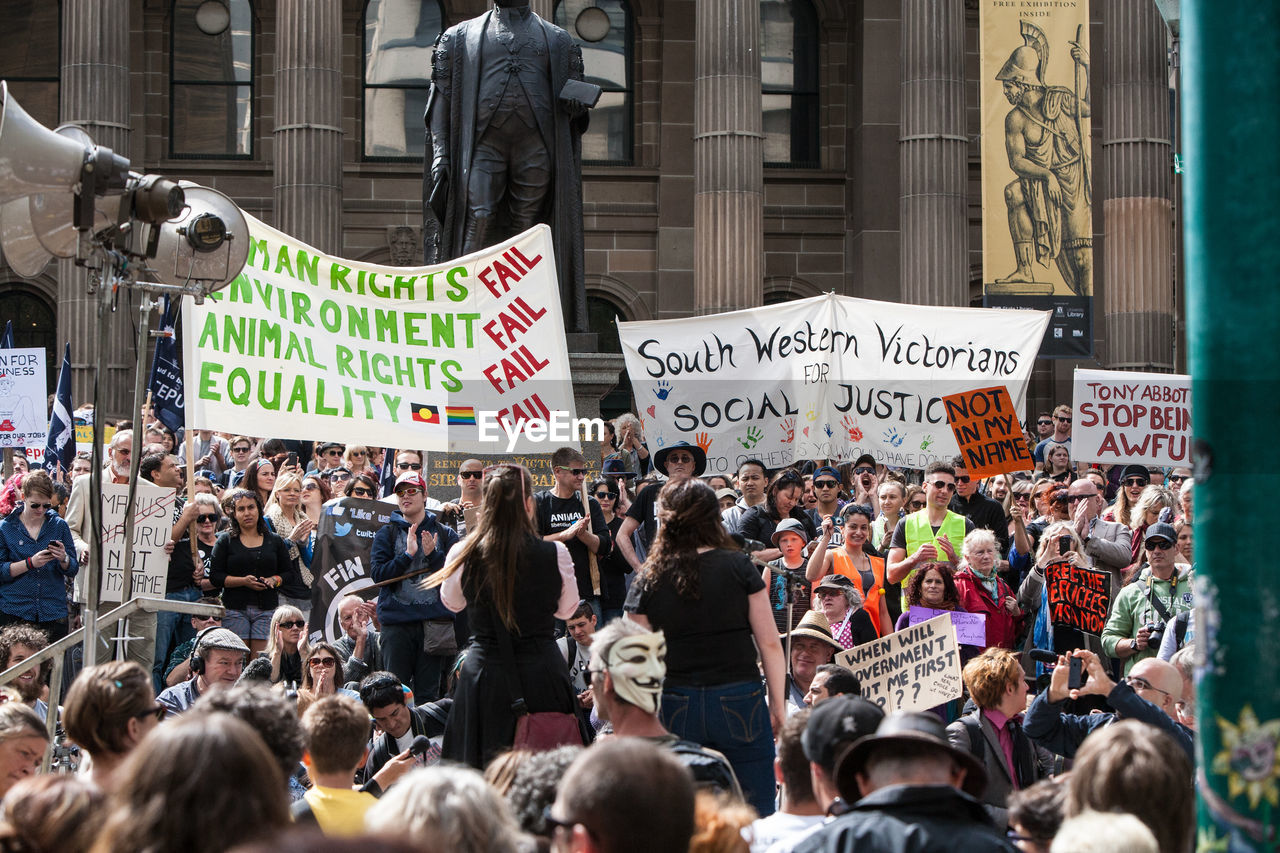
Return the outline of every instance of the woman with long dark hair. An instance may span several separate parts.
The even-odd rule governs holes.
[[[619,549],[613,548],[600,563],[602,624],[622,616],[626,593],[626,575],[632,571]],[[610,536],[615,541],[625,516],[619,506],[620,491],[616,480],[602,478],[591,482],[590,492],[599,503],[608,525]]]
[[[254,654],[262,651],[267,644],[272,616],[279,604],[278,589],[296,570],[284,540],[269,529],[262,515],[262,503],[257,493],[249,489],[237,489],[223,499],[230,504],[231,528],[219,536],[212,552],[209,581],[224,591],[222,596],[226,609],[224,625],[247,643]]]
[[[473,642],[462,665],[454,695],[454,705],[443,736],[442,757],[481,769],[497,754],[513,747],[517,721],[511,703],[521,697],[530,713],[549,712],[574,713],[576,699],[566,663],[554,640],[555,619],[569,619],[578,605],[578,589],[571,556],[562,543],[542,541],[534,524],[533,483],[526,468],[518,465],[502,465],[486,471],[478,527],[450,550],[444,567],[427,578],[427,587],[441,586],[441,601],[455,613],[467,607]],[[513,683],[523,696],[511,696]]]
[[[803,478],[794,470],[788,469],[777,474],[766,489],[765,502],[752,507],[743,513],[739,525],[739,532],[747,539],[771,544],[773,534],[781,521],[787,518],[794,518],[802,524],[809,542],[817,537],[817,531],[812,520],[804,510],[802,503],[804,488]],[[756,552],[755,556],[766,561],[777,559],[783,554],[779,548],[772,546]]]
[[[265,506],[269,500],[275,485],[277,473],[277,467],[270,458],[260,458],[250,464],[241,482],[241,487],[251,491],[258,495],[260,505]]]
[[[0,523],[0,626],[22,621],[33,623],[48,631],[51,639],[56,640],[66,635],[68,630],[65,581],[78,573],[76,549],[68,524],[53,509],[54,484],[46,472],[41,469],[21,476],[21,508],[11,510]]]
[[[764,817],[774,812],[773,732],[781,729],[784,710],[785,663],[763,579],[749,558],[735,547],[724,528],[716,495],[704,482],[692,479],[666,484],[659,494],[659,530],[647,559],[628,596],[625,609],[644,627],[664,632],[667,645],[667,669],[661,706],[663,724],[678,736],[718,750],[727,756],[742,786],[746,800]],[[757,646],[765,667],[763,683],[757,664]]]

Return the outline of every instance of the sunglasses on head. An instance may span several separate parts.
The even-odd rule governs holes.
[[[458,475],[461,479],[481,479],[483,476],[483,471],[460,471]]]
[[[299,619],[294,620],[282,620],[279,624],[279,628],[290,629],[299,629],[305,626],[305,620]]]
[[[398,462],[395,467],[399,470],[421,470],[422,466],[420,463]]]
[[[219,520],[219,516],[215,514],[201,514],[196,516],[196,521],[199,523],[215,523]]]
[[[943,481],[933,481],[928,484],[939,490],[948,490],[955,491],[955,483]]]

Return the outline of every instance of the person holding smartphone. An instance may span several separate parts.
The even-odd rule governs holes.
[[[1086,646],[1086,637],[1077,629],[1053,624],[1047,597],[1047,570],[1050,565],[1065,560],[1079,567],[1093,568],[1093,560],[1085,551],[1084,544],[1077,533],[1073,522],[1064,521],[1051,524],[1041,536],[1035,562],[1020,586],[1018,600],[1027,617],[1034,619],[1031,634],[1033,647],[1062,654]],[[1036,663],[1037,675],[1046,671],[1044,664]]]
[[[68,524],[53,510],[53,481],[44,470],[35,470],[23,476],[21,488],[23,503],[0,522],[0,626],[21,622],[31,622],[48,632],[51,641],[62,638],[68,631],[65,579],[76,576],[79,567],[75,547]]]

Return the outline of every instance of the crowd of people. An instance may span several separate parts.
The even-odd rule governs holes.
[[[915,471],[886,468],[869,455],[842,464],[806,460],[777,471],[749,458],[730,476],[707,476],[705,451],[680,441],[650,451],[634,415],[613,420],[597,461],[568,446],[550,454],[551,487],[539,490],[521,464],[461,462],[454,487],[429,494],[422,452],[199,432],[185,442],[157,422],[141,429],[139,477],[176,495],[165,598],[211,605],[220,615],[131,618],[126,635],[97,637],[104,663],[82,668],[77,648],[64,654],[62,706],[49,707],[50,655],[0,688],[0,846],[25,851],[291,850],[592,851],[1189,851],[1192,847],[1194,702],[1191,533],[1193,484],[1188,469],[1077,465],[1070,457],[1070,407],[1037,417],[1027,440],[1038,470],[975,481],[960,458]],[[17,459],[0,497],[0,668],[16,667],[77,628],[90,549],[88,458],[56,478]],[[963,693],[936,707],[883,713],[840,654],[910,628],[924,610],[982,614],[986,640],[960,645]],[[341,501],[383,499],[395,508],[369,544],[366,572],[376,587],[336,603],[342,636],[330,643],[313,611],[321,518]],[[1105,571],[1110,589],[1105,627],[1096,635],[1054,621],[1046,579],[1063,564]],[[103,482],[128,482],[136,432],[123,422],[109,442]]]

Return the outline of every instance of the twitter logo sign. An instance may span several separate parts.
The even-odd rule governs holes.
[[[353,525],[350,523],[336,523],[334,529],[336,537],[345,537],[351,532]]]

